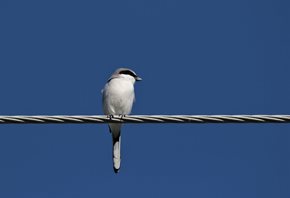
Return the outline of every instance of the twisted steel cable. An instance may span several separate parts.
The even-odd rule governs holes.
[[[26,116],[22,115],[20,116],[0,116],[0,124],[71,124],[100,123],[98,124],[107,123],[166,123],[290,123],[290,115],[138,115],[118,116],[110,117],[102,115],[71,115],[43,116]]]

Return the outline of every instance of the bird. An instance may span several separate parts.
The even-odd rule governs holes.
[[[106,83],[102,91],[102,96],[103,110],[104,114],[111,118],[115,115],[123,117],[130,114],[132,109],[133,104],[135,100],[134,85],[136,81],[141,81],[142,79],[132,70],[128,68],[118,68],[110,77]],[[122,123],[109,123],[109,130],[112,136],[113,148],[112,147],[113,166],[114,172],[117,173],[119,172],[121,163],[121,129]]]

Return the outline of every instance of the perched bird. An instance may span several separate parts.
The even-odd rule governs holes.
[[[105,115],[107,115],[112,118],[114,115],[123,116],[130,114],[133,104],[135,99],[134,86],[135,81],[143,80],[132,70],[127,68],[119,68],[113,73],[106,83],[102,92],[103,110]],[[121,123],[109,123],[109,128],[112,135],[113,145],[112,153],[113,155],[113,164],[114,172],[117,174],[120,168],[121,158],[120,154],[121,134]]]

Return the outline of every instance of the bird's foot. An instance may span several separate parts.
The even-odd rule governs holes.
[[[121,114],[119,115],[120,119],[122,119],[127,116],[123,114]]]
[[[111,121],[113,117],[114,119],[114,115],[107,115],[107,119],[108,117]]]

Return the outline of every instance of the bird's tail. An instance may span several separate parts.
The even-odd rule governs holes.
[[[113,164],[114,172],[117,173],[119,172],[121,161],[121,138],[120,134],[116,137],[113,136],[115,135],[112,135],[113,139],[113,152],[112,150],[113,158]]]

